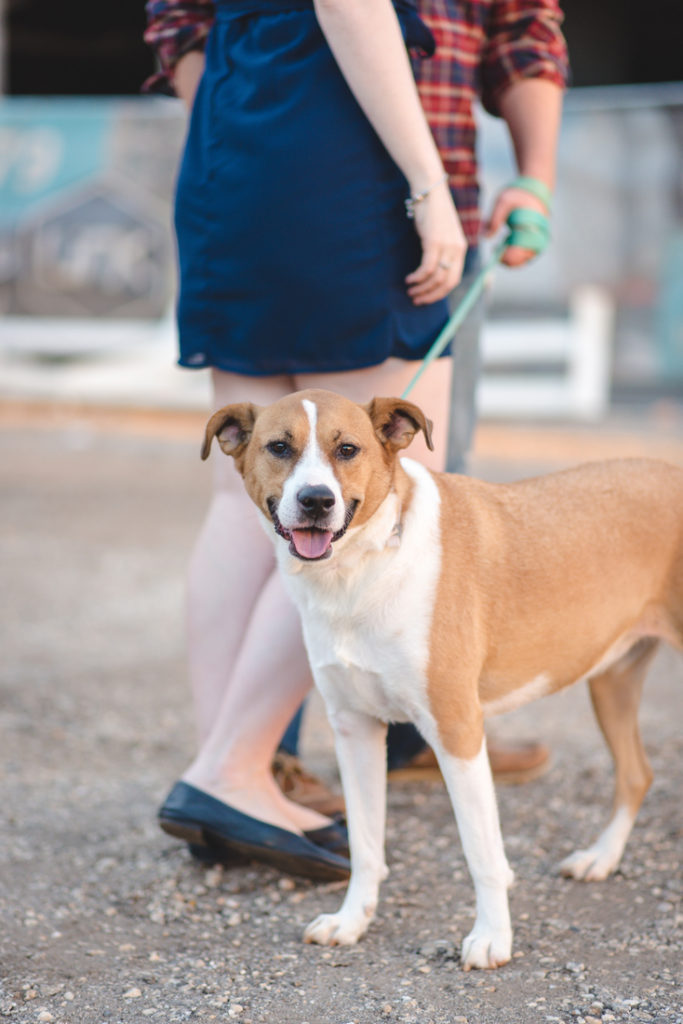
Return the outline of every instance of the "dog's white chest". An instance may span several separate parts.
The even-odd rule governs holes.
[[[307,650],[317,685],[326,701],[337,709],[345,707],[388,721],[415,719],[426,704],[426,679],[433,608],[440,569],[439,492],[429,473],[411,459],[402,462],[416,484],[410,508],[406,514],[399,547],[391,543],[382,550],[364,551],[361,544],[349,543],[338,568],[315,577],[302,573],[292,579],[292,592],[301,613]]]
[[[346,707],[388,721],[405,720],[415,716],[415,702],[423,702],[425,674],[424,623],[419,621],[421,616],[414,617],[410,631],[387,623],[382,606],[368,607],[368,616],[323,621],[317,616],[305,630],[306,643],[316,681],[325,699],[337,708]]]

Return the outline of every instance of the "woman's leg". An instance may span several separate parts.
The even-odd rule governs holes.
[[[214,444],[209,465],[213,473],[213,492],[210,505],[191,557],[188,582],[188,626],[189,668],[200,744],[204,742],[212,729],[224,695],[227,674],[235,663],[255,604],[274,567],[273,550],[231,458],[227,457]],[[260,379],[213,371],[214,410],[236,401],[273,402],[292,389],[288,377]]]
[[[269,769],[273,754],[287,724],[312,685],[297,615],[275,569],[272,541],[263,529],[232,460],[214,447],[214,496],[192,558],[190,570],[188,622],[190,673],[198,719],[200,750],[182,779],[252,816],[294,831],[321,827],[327,819],[286,799],[275,784]],[[240,400],[267,405],[294,389],[290,377],[254,378],[214,371],[215,408]]]
[[[190,670],[198,717],[201,746],[197,756],[183,776],[184,780],[255,817],[294,831],[321,827],[325,818],[286,799],[273,781],[270,769],[272,755],[285,727],[311,685],[297,613],[289,601],[275,569],[271,540],[265,535],[232,460],[214,450],[215,495],[191,562],[189,599]],[[392,358],[380,366],[334,374],[314,374],[264,379],[214,372],[215,406],[246,400],[265,405],[296,388],[323,387],[364,403],[376,395],[400,394],[419,365]],[[441,359],[426,372],[410,396],[434,419],[435,452],[430,452],[419,438],[410,453],[434,468],[442,468],[445,459],[450,359]]]

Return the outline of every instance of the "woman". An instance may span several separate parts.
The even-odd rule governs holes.
[[[182,365],[212,366],[215,406],[245,399],[262,405],[301,387],[324,387],[364,402],[375,394],[401,394],[446,315],[444,298],[460,280],[467,247],[437,150],[422,112],[406,51],[406,42],[428,51],[431,39],[405,0],[393,7],[388,0],[227,0],[214,4],[149,3],[150,34],[162,54],[169,38],[177,58],[189,8],[201,8],[216,19],[204,53],[191,48],[168,68],[174,89],[193,113],[179,184],[176,214],[181,272],[179,318]],[[230,460],[218,457],[215,464],[215,495],[193,558],[190,575],[190,666],[200,733],[200,751],[161,811],[163,827],[190,840],[209,838],[225,854],[234,849],[316,877],[343,877],[348,865],[337,853],[344,843],[328,819],[283,797],[270,772],[271,757],[285,726],[311,685],[297,619],[274,570],[271,545],[256,521]],[[434,469],[444,468],[451,357],[445,356],[430,369],[410,396],[436,421],[435,454],[415,445],[412,453]],[[414,222],[406,220],[401,201],[414,195]]]

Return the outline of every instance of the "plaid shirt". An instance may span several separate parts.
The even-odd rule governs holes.
[[[568,78],[567,51],[560,27],[562,18],[558,0],[418,0],[419,13],[436,38],[436,54],[428,59],[413,58],[413,65],[421,100],[449,177],[458,212],[469,243],[476,244],[480,230],[475,136],[474,103],[478,97],[489,112],[498,115],[498,97],[515,82],[528,77],[542,78],[564,88]],[[202,49],[214,19],[213,0],[151,0],[146,5],[148,24],[144,39],[155,49],[162,70],[145,83],[145,90],[173,93],[172,70],[180,57],[191,50]]]

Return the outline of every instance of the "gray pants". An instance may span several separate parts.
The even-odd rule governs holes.
[[[465,473],[476,421],[476,387],[480,370],[480,334],[484,313],[484,300],[480,298],[458,331],[455,339],[452,343],[452,378],[446,471]],[[387,763],[389,771],[403,766],[425,747],[425,741],[414,725],[410,723],[391,723],[388,728],[387,745]],[[465,275],[458,286],[448,297],[449,313],[453,313],[474,279],[480,267],[476,252],[470,252],[468,256]]]
[[[446,471],[462,473],[466,472],[476,421],[476,388],[481,367],[480,350],[480,335],[484,314],[484,301],[482,296],[476,304],[458,331],[455,339],[452,343],[452,378]],[[448,297],[449,312],[453,313],[474,279],[479,268],[479,261],[475,253],[471,258],[468,252],[465,274],[461,282]]]

